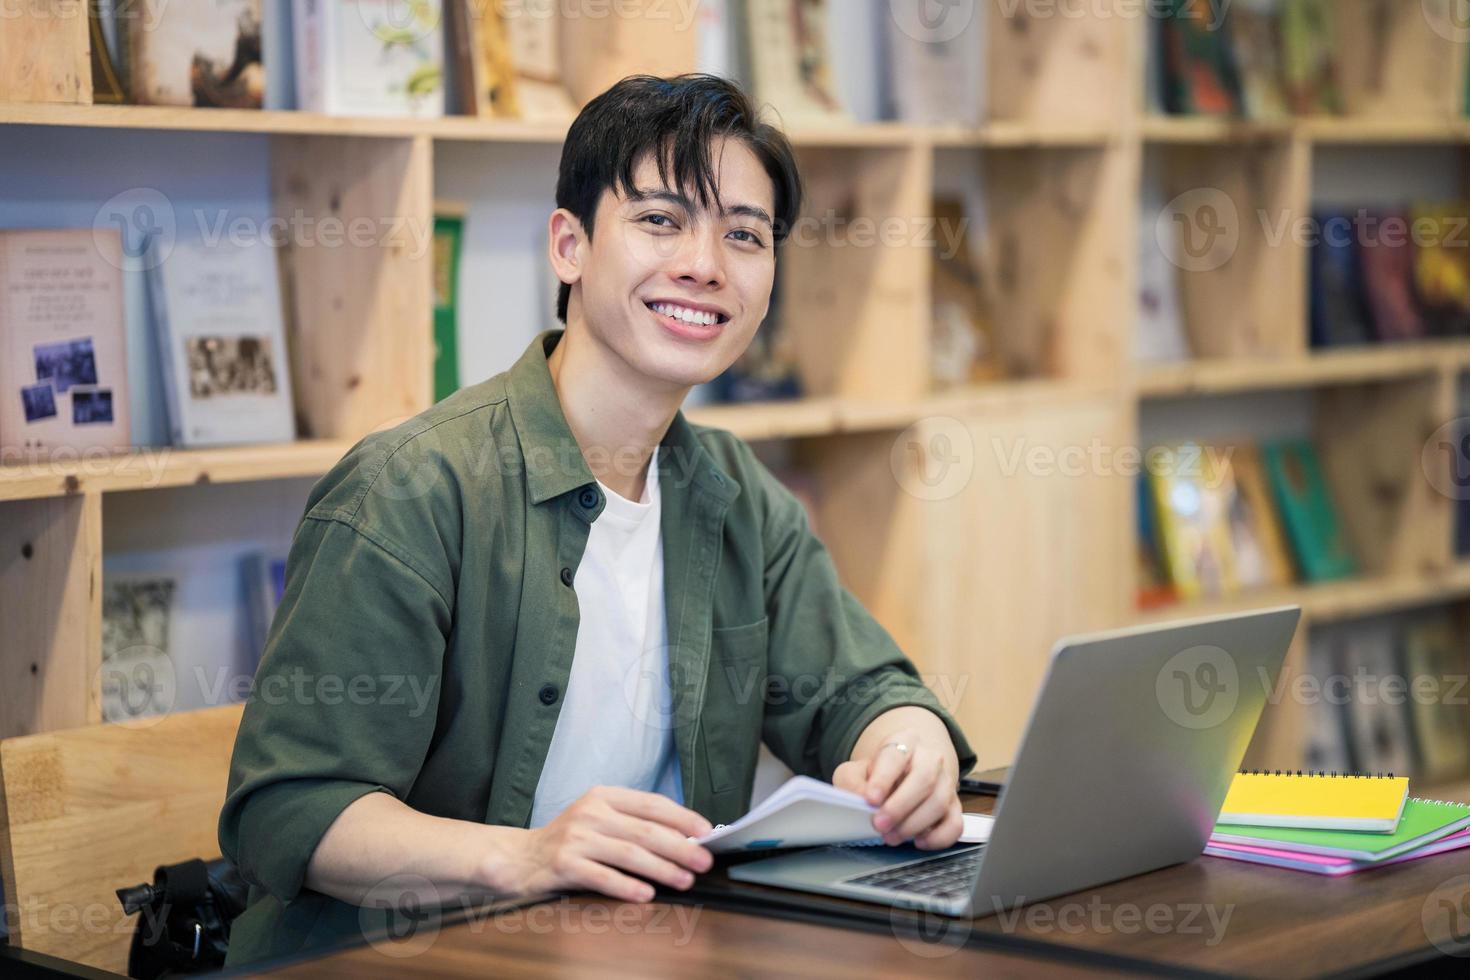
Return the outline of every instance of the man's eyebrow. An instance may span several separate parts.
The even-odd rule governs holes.
[[[693,213],[697,210],[693,203],[686,195],[665,189],[661,190],[648,190],[636,189],[628,197],[629,202],[640,202],[657,200],[666,202],[681,208],[688,213]],[[758,206],[746,204],[739,204],[724,208],[725,216],[739,215],[756,219],[774,227],[774,222],[766,210]]]

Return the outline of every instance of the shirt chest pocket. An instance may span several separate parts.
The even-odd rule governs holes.
[[[711,788],[716,794],[740,787],[748,788],[754,775],[759,749],[766,685],[769,626],[768,617],[749,624],[712,630],[707,691],[701,718],[701,725]]]

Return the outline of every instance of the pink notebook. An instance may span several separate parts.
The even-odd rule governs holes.
[[[1203,850],[1206,855],[1331,876],[1341,876],[1369,868],[1391,865],[1470,846],[1470,827],[1409,852],[1383,861],[1368,862],[1284,849],[1237,844],[1211,843]]]

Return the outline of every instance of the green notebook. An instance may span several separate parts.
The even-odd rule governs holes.
[[[1224,824],[1217,824],[1211,837],[1214,842],[1281,848],[1362,861],[1380,861],[1400,854],[1470,826],[1470,805],[1411,799],[1406,802],[1396,831],[1391,834],[1374,832],[1309,830]]]

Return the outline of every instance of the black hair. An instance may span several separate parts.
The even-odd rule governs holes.
[[[762,120],[750,98],[733,82],[715,75],[694,73],[665,78],[645,74],[626,77],[588,103],[572,123],[562,148],[555,202],[580,220],[589,238],[593,234],[595,212],[603,191],[610,189],[627,196],[635,194],[634,167],[652,153],[664,184],[691,192],[702,207],[719,200],[710,145],[720,137],[738,138],[758,157],[774,186],[773,232],[776,246],[785,240],[799,215],[803,191],[792,147],[780,129]],[[558,291],[557,316],[565,324],[571,287],[564,282]],[[670,163],[675,182],[668,180]]]

